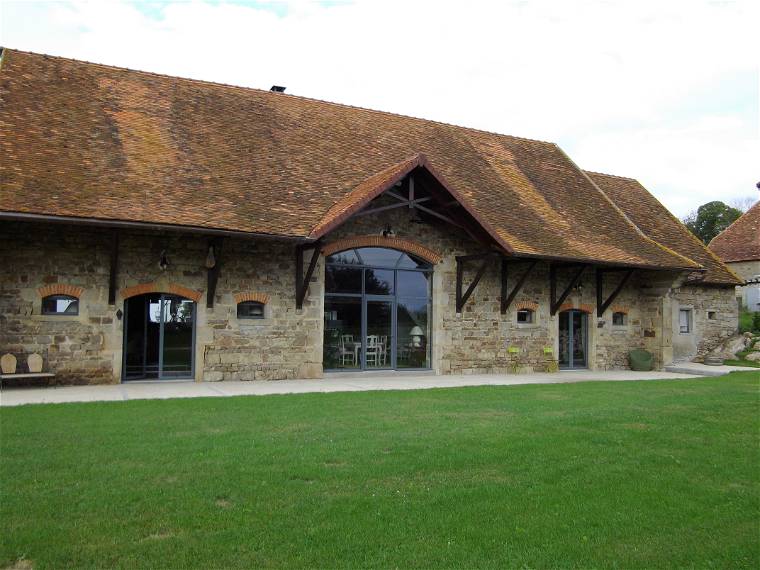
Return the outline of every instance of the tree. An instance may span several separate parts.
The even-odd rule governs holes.
[[[701,205],[696,212],[692,212],[682,220],[689,230],[702,241],[707,244],[717,235],[724,230],[743,214],[741,211],[720,201],[714,201]]]

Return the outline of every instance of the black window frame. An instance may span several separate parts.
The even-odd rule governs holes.
[[[242,301],[237,304],[237,309],[236,314],[238,319],[251,320],[262,320],[266,318],[266,304],[262,302],[258,301],[249,300],[247,301]],[[242,307],[261,307],[261,316],[251,315],[241,315],[240,311]]]
[[[54,294],[43,297],[41,301],[41,314],[48,316],[75,316],[79,315],[79,298],[70,295],[58,294]],[[54,301],[63,300],[75,301],[76,310],[75,312],[63,311],[52,311],[46,310],[45,305],[46,301],[50,301],[50,300]]]

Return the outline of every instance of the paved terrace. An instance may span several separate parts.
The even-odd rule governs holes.
[[[540,373],[513,375],[435,375],[431,373],[339,373],[327,374],[324,379],[310,380],[257,381],[237,382],[227,381],[218,383],[181,381],[133,382],[113,385],[5,388],[0,393],[0,406],[6,407],[27,404],[182,398],[248,396],[279,394],[345,392],[379,390],[405,390],[478,386],[497,386],[569,383],[588,381],[620,381],[686,379],[701,375],[697,369],[689,374],[676,372],[590,371],[564,371],[557,373]]]

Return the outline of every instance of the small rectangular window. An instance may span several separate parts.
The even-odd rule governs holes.
[[[78,315],[78,305],[79,301],[77,298],[64,295],[53,295],[42,298],[42,315]]]
[[[717,315],[716,311],[712,311],[712,310],[707,312],[707,316],[708,320],[716,320],[717,316]]]
[[[517,311],[517,322],[520,323],[525,324],[534,322],[534,311],[529,309],[522,309]]]
[[[264,319],[264,304],[259,302],[251,301],[246,301],[238,304],[237,307],[237,317],[243,319]]]
[[[691,315],[692,311],[689,309],[679,309],[679,330],[681,334],[689,334],[691,331],[692,322]]]
[[[625,326],[627,323],[627,317],[626,313],[622,312],[614,312],[613,315],[612,322],[613,326]]]

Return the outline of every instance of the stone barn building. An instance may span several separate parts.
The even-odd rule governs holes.
[[[737,294],[743,304],[749,311],[760,312],[760,200],[754,206],[710,242],[709,247],[730,268],[744,281],[745,285],[737,289]]]
[[[200,381],[313,378],[330,371],[429,370],[439,374],[543,370],[554,361],[563,369],[625,369],[630,349],[651,350],[659,368],[675,359],[699,357],[737,329],[734,288],[740,281],[635,180],[583,171],[555,144],[288,95],[141,72],[5,49],[0,66],[0,353],[40,354],[56,382],[113,382],[190,378]]]

